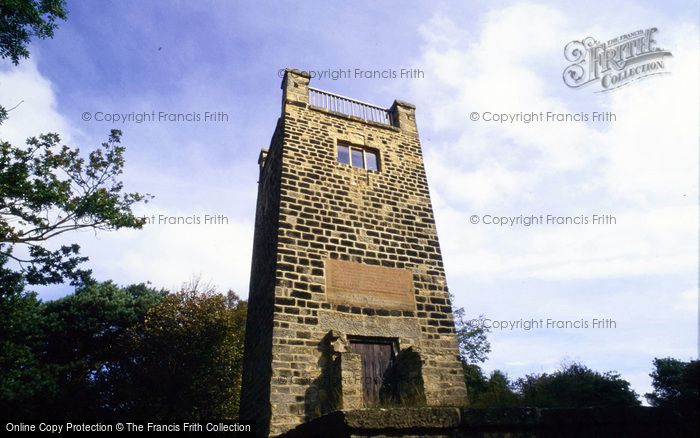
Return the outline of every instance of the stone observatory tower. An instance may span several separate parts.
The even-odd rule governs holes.
[[[309,87],[309,74],[287,68],[282,84],[282,111],[268,149],[263,149],[258,160],[260,168],[246,335],[240,419],[257,421],[259,435],[278,434],[333,410],[399,406],[456,406],[466,404],[466,391],[459,357],[450,302],[417,129],[414,105],[396,100],[389,110]]]

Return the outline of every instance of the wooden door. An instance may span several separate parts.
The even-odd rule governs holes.
[[[390,366],[394,354],[391,340],[381,341],[350,340],[351,352],[361,355],[362,371],[362,380],[364,407],[376,406],[380,400],[380,391],[384,382],[385,375]]]

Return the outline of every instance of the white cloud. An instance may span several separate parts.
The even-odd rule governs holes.
[[[697,315],[698,311],[699,300],[697,288],[690,288],[685,290],[678,294],[672,302],[674,302],[674,310],[676,310]]]
[[[58,132],[61,136],[62,140],[66,142],[70,141],[72,130],[65,118],[58,112],[56,95],[52,83],[39,72],[37,68],[35,57],[22,61],[18,66],[14,66],[7,62],[0,65],[0,103],[7,111],[19,104],[16,108],[8,113],[9,118],[0,125],[0,138],[15,145],[23,145],[27,138],[48,132]]]
[[[247,296],[253,229],[251,220],[242,218],[237,205],[251,204],[255,183],[247,180],[250,190],[238,190],[236,185],[241,183],[237,165],[212,168],[201,152],[205,146],[199,143],[179,143],[172,149],[185,158],[179,161],[181,167],[171,166],[164,168],[153,162],[145,162],[138,148],[144,149],[149,138],[135,127],[126,131],[125,141],[129,146],[125,168],[126,189],[157,194],[155,202],[137,208],[138,215],[197,216],[202,220],[205,214],[224,215],[229,223],[216,225],[147,225],[141,230],[124,230],[94,233],[90,232],[71,233],[47,243],[52,248],[68,243],[80,243],[82,254],[90,258],[85,267],[92,269],[98,280],[113,280],[120,284],[147,282],[159,287],[175,288],[196,275],[224,289],[233,288],[240,295]],[[34,56],[17,67],[9,66],[0,70],[0,103],[8,109],[23,100],[21,105],[10,113],[9,119],[0,126],[0,138],[21,146],[27,137],[46,132],[59,132],[64,143],[72,145],[71,138],[77,134],[82,138],[88,137],[59,113],[55,89],[50,80],[40,73]],[[69,292],[70,288],[53,286],[38,288],[42,296],[51,299]],[[81,145],[83,152],[104,139],[100,138],[90,144]],[[222,200],[229,200],[230,204],[222,204]]]
[[[686,358],[695,353],[696,296],[698,199],[698,28],[694,23],[661,29],[656,42],[673,52],[669,75],[638,82],[607,95],[566,88],[560,75],[566,65],[562,48],[569,41],[591,35],[603,39],[642,27],[654,13],[635,8],[628,14],[591,21],[551,6],[521,3],[486,13],[478,28],[467,33],[454,24],[458,17],[435,16],[420,29],[425,41],[415,65],[427,66],[426,80],[413,83],[422,137],[431,138],[424,152],[449,283],[458,303],[471,314],[503,319],[542,317],[569,319],[600,316],[616,318],[620,326],[606,332],[492,333],[493,350],[487,369],[502,368],[513,376],[554,370],[567,355],[601,371],[616,369],[641,393],[650,390],[649,374],[653,355]],[[500,113],[541,112],[573,113],[610,110],[618,116],[615,123],[494,123],[469,121],[472,111]],[[617,221],[616,225],[542,225],[507,227],[469,223],[472,214],[506,216],[550,214],[564,216],[612,214]]]
[[[82,252],[90,257],[90,265],[95,267],[96,278],[116,278],[120,283],[125,284],[149,281],[158,287],[174,288],[195,276],[201,275],[203,280],[209,281],[223,289],[233,288],[241,296],[247,296],[247,284],[250,271],[250,256],[252,249],[252,235],[253,227],[251,223],[235,221],[232,217],[224,214],[225,219],[212,219],[212,223],[204,224],[205,217],[211,210],[199,208],[173,210],[152,205],[147,209],[140,209],[140,214],[154,215],[157,223],[159,217],[180,218],[195,224],[146,224],[142,230],[123,230],[107,233],[99,233],[97,237],[80,238]]]
[[[444,17],[433,18],[422,30],[428,42],[423,51],[422,65],[430,65],[439,75],[416,85],[416,93],[423,104],[421,112],[434,136],[431,149],[425,155],[442,234],[451,236],[444,247],[452,269],[475,275],[503,274],[545,278],[632,275],[636,272],[669,272],[692,269],[697,196],[698,78],[696,27],[681,27],[663,36],[674,53],[673,74],[668,78],[640,82],[600,98],[597,106],[577,104],[575,93],[588,93],[584,90],[566,90],[559,76],[552,77],[549,58],[563,65],[562,48],[570,31],[567,16],[552,7],[524,4],[489,13],[475,39],[468,38]],[[532,227],[528,229],[510,230],[468,225],[467,220],[470,214],[548,214],[571,215],[614,214],[619,225],[604,227]],[[602,125],[579,123],[494,123],[468,121],[470,111],[504,113],[551,111],[573,113],[608,110],[616,114],[618,122]],[[446,50],[435,42],[452,41]],[[538,17],[536,26],[530,26],[528,17]]]
[[[659,204],[694,205],[697,199],[698,177],[698,152],[697,143],[700,133],[698,124],[699,66],[697,28],[689,25],[665,31],[660,35],[674,55],[667,59],[671,74],[664,77],[644,80],[610,94],[610,108],[622,116],[605,137],[608,154],[608,168],[606,174],[606,186],[614,194],[638,204],[652,207]]]

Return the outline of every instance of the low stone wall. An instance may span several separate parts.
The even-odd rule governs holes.
[[[310,437],[474,437],[485,438],[562,437],[674,437],[697,436],[698,429],[697,422],[685,420],[673,412],[665,409],[645,407],[627,408],[586,408],[564,409],[512,408],[479,409],[440,407],[365,409],[336,411],[303,424],[280,436],[285,438]]]

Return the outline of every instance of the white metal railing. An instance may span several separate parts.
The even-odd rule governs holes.
[[[389,110],[367,103],[321,90],[309,87],[309,104],[314,107],[336,112],[343,114],[360,118],[367,121],[388,125],[392,125],[391,114]]]

